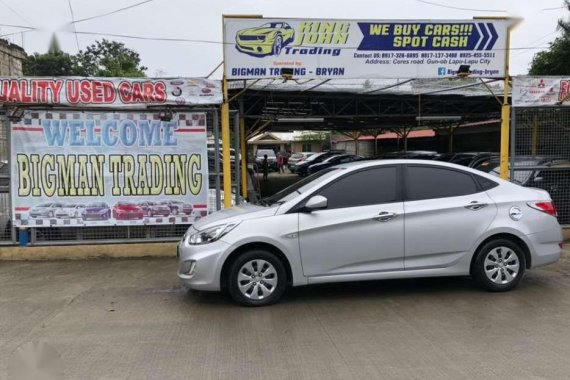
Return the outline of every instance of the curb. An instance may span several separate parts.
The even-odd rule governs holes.
[[[143,243],[121,244],[79,245],[43,246],[24,247],[12,246],[0,247],[0,261],[28,261],[51,260],[80,260],[96,258],[131,258],[154,257],[176,257],[176,242],[169,242],[167,243]]]

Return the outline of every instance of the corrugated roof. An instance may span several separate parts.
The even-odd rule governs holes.
[[[352,93],[366,95],[394,94],[399,95],[433,95],[493,96],[482,81],[497,95],[503,95],[503,81],[495,79],[463,78],[446,78],[444,79],[336,79],[323,80],[319,79],[297,80],[289,80],[285,82],[281,79],[243,80],[229,81],[229,89],[242,89],[247,87],[251,90],[264,91],[319,92]]]

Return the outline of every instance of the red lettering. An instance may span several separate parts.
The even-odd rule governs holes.
[[[80,98],[82,103],[87,104],[85,103],[90,103],[92,98],[91,87],[91,81],[87,80],[82,80],[80,84],[80,89],[81,93]]]
[[[79,89],[78,84],[80,83],[76,80],[68,80],[66,84],[66,91],[67,99],[70,104],[77,104],[79,101]]]
[[[48,87],[51,91],[52,95],[52,102],[55,103],[60,103],[60,93],[63,86],[63,81],[61,80],[56,80],[54,81],[49,81],[48,83]]]
[[[121,102],[126,103],[130,103],[131,101],[131,93],[130,86],[129,82],[124,81],[119,84],[118,89],[119,95]]]
[[[21,103],[21,100],[19,88],[17,81],[11,81],[10,84],[10,90],[8,98],[8,101]]]
[[[96,104],[100,104],[103,103],[103,90],[102,83],[99,81],[94,81],[90,84],[92,84],[92,102]]]
[[[32,97],[29,93],[29,89],[27,80],[22,80],[20,84],[21,88],[21,97],[22,103],[33,103],[33,101]]]
[[[145,101],[148,102],[152,102],[154,99],[154,87],[153,83],[149,82],[145,82],[142,84],[143,88],[143,96]]]
[[[47,91],[48,85],[47,81],[43,80],[40,80],[36,81],[36,88],[37,98],[39,103],[47,103]]]
[[[559,101],[562,102],[568,99],[566,99],[566,98],[570,92],[570,81],[562,80],[561,79],[560,84]]]
[[[167,97],[166,90],[166,86],[164,82],[160,81],[156,83],[155,88],[156,95],[154,100],[157,102],[162,102],[160,103],[166,102]]]
[[[137,103],[141,103],[145,101],[144,100],[142,92],[141,83],[137,82],[134,82],[132,86],[132,97],[133,102]]]
[[[114,102],[116,98],[116,94],[114,86],[112,82],[108,81],[104,81],[102,82],[103,90],[103,96],[104,102],[109,104]]]

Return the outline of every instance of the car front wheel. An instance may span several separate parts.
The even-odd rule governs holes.
[[[281,260],[272,253],[264,250],[253,250],[240,255],[231,265],[229,272],[229,277],[227,282],[229,294],[234,301],[245,306],[264,306],[272,304],[278,301],[281,297],[286,289],[287,283],[286,273],[284,265]]]
[[[524,252],[518,245],[511,241],[506,239],[496,239],[487,243],[477,252],[477,256],[472,269],[472,275],[476,282],[486,290],[496,292],[508,291],[516,287],[521,280],[524,274],[526,266],[526,262]]]

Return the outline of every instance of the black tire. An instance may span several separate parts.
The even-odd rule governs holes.
[[[282,296],[287,286],[287,276],[284,264],[276,255],[268,251],[260,249],[256,249],[246,252],[238,256],[232,263],[228,272],[227,285],[227,290],[231,298],[237,303],[244,306],[266,306],[276,303]],[[255,260],[260,260],[265,261],[272,265],[276,273],[277,282],[272,292],[267,297],[260,299],[255,299],[249,298],[243,294],[238,285],[238,277],[240,269],[246,264]]]
[[[508,239],[494,239],[481,247],[476,253],[476,257],[471,270],[471,275],[478,285],[488,291],[497,292],[502,292],[514,289],[519,283],[524,275],[526,267],[526,260],[523,250],[519,245]],[[489,265],[485,266],[485,259],[494,252],[494,256],[501,258],[495,265]],[[507,275],[512,276],[514,272],[513,265],[517,261],[512,257],[510,252],[514,253],[518,261],[518,266],[516,274],[513,279],[505,283],[501,283],[501,281],[507,281]],[[486,274],[490,271],[495,271],[495,275],[490,275],[491,277],[495,276],[495,281]],[[487,261],[490,263],[495,261]]]

